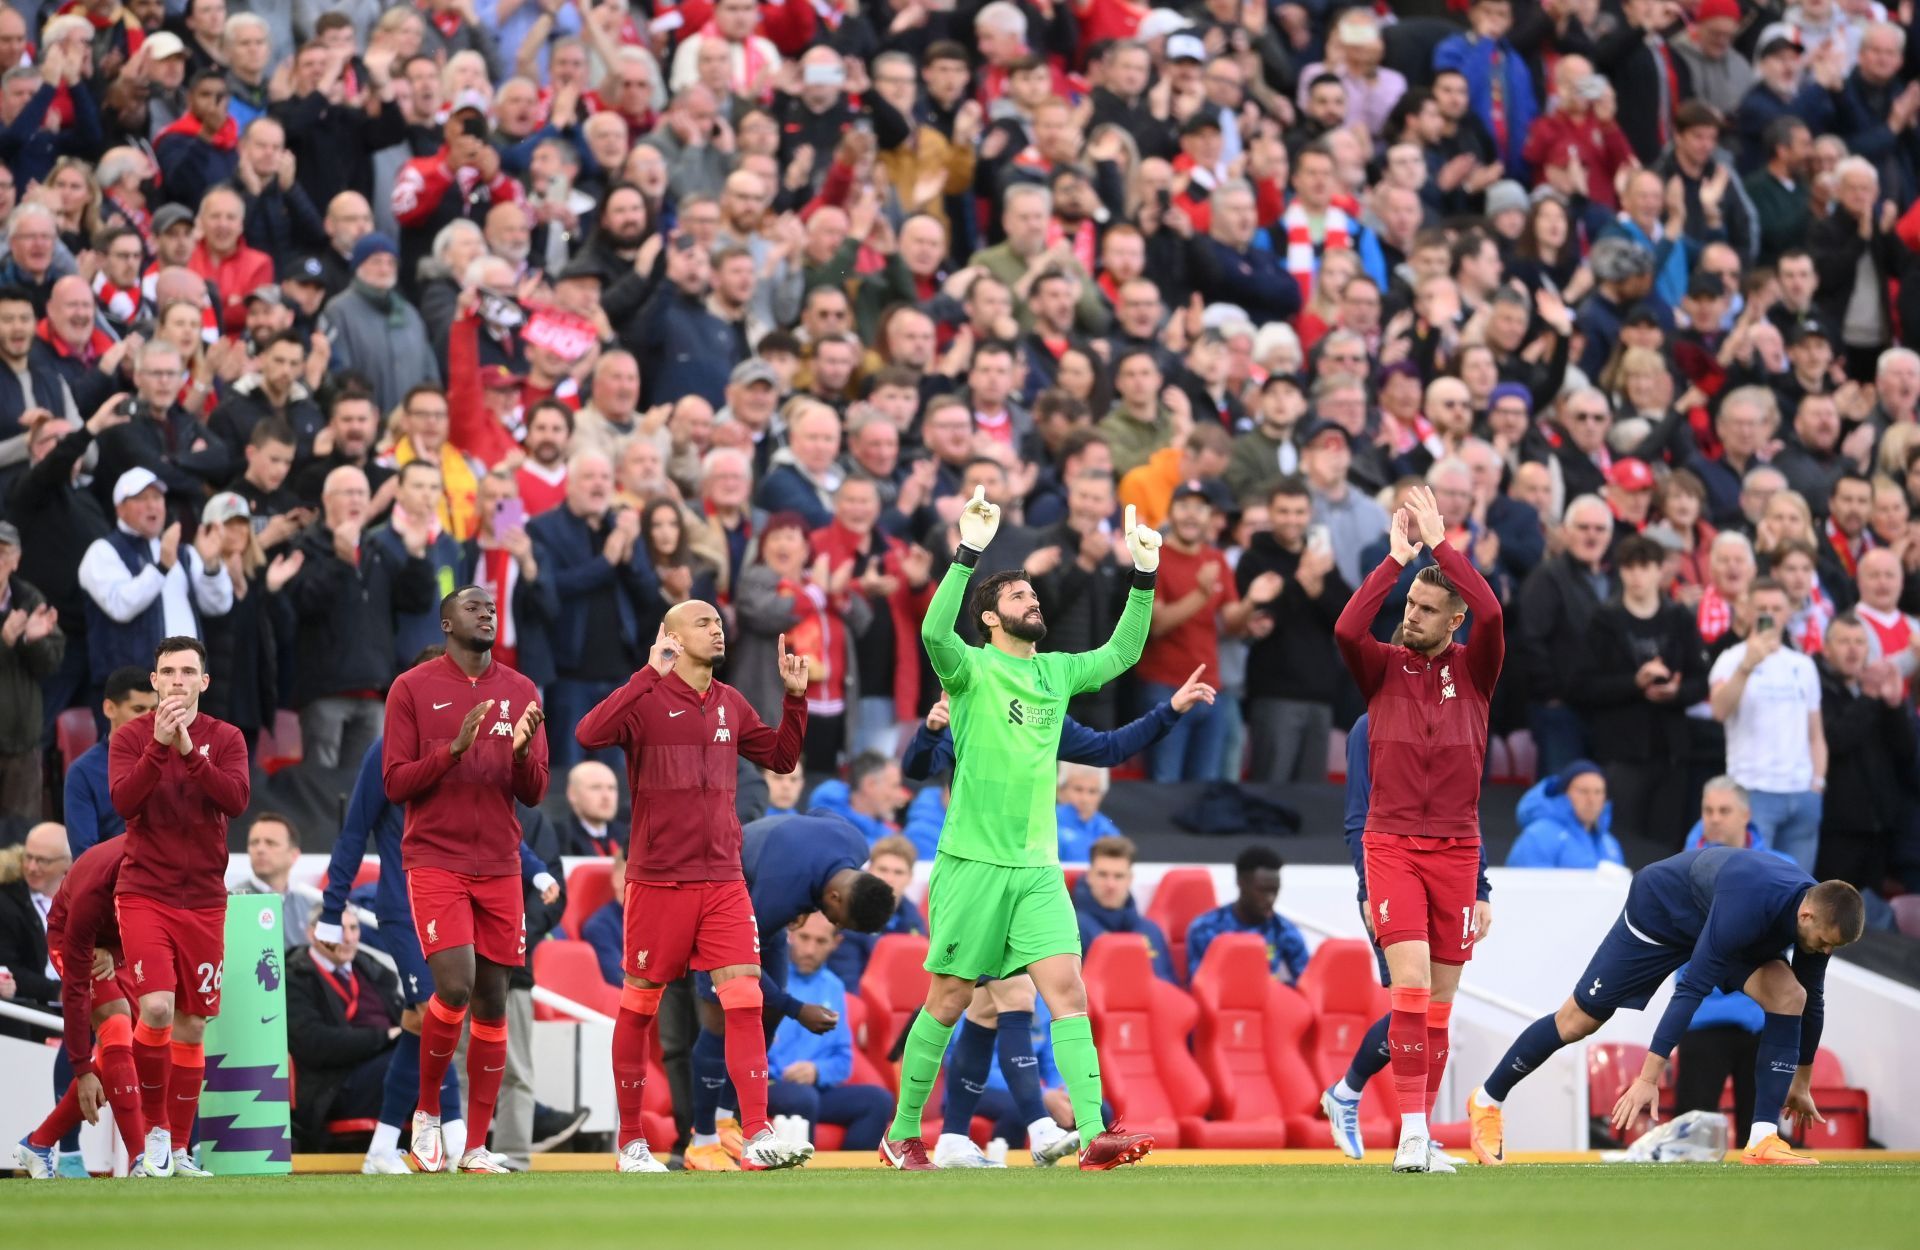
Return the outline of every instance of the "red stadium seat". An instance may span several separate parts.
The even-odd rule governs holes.
[[[875,1068],[885,1075],[888,1088],[897,1090],[897,1071],[888,1054],[900,1033],[907,1027],[913,1014],[925,1003],[930,977],[923,967],[928,951],[927,937],[910,934],[887,934],[878,939],[858,989],[866,1011],[867,1053]]]
[[[1890,901],[1898,931],[1910,937],[1920,938],[1920,894],[1907,894],[1893,897]]]
[[[534,946],[532,968],[535,984],[609,1016],[618,1015],[620,992],[603,979],[595,950],[587,943],[559,938],[549,938]],[[571,1018],[536,1001],[534,1008],[536,1020],[566,1020]]]
[[[1359,939],[1332,939],[1319,944],[1297,985],[1315,1014],[1315,1027],[1309,1039],[1309,1061],[1318,1087],[1323,1090],[1341,1078],[1368,1029],[1389,1009],[1388,991],[1379,985],[1372,943]],[[1362,1098],[1360,1126],[1364,1137],[1381,1142],[1397,1139],[1399,1121],[1389,1078],[1384,1074],[1369,1083]],[[1331,1143],[1330,1131],[1318,1107],[1318,1093],[1310,1113],[1317,1123],[1310,1138],[1304,1136],[1305,1124],[1289,1124],[1294,1147]]]
[[[1865,1149],[1869,1144],[1870,1099],[1867,1090],[1849,1087],[1843,1067],[1836,1055],[1823,1047],[1816,1051],[1811,1077],[1811,1091],[1815,1102],[1825,1119],[1825,1123],[1795,1124],[1801,1131],[1798,1139],[1810,1149]]]
[[[1289,1141],[1281,1090],[1274,1067],[1277,1059],[1303,1066],[1301,1039],[1312,1020],[1309,1012],[1283,1013],[1276,1000],[1278,994],[1298,995],[1273,981],[1267,965],[1265,943],[1257,934],[1225,934],[1211,945],[1191,981],[1191,993],[1200,1013],[1193,1045],[1194,1055],[1212,1087],[1211,1122],[1182,1118],[1182,1143],[1190,1147],[1283,1148]],[[1310,1072],[1302,1082],[1310,1092],[1313,1084]]]
[[[94,745],[98,738],[92,710],[85,708],[72,708],[60,713],[56,723],[56,738],[63,765],[63,774],[83,754]]]
[[[614,884],[611,879],[611,860],[578,864],[566,874],[567,902],[559,925],[568,938],[579,939],[583,925],[598,909],[613,898]]]
[[[1212,1100],[1206,1078],[1187,1050],[1187,1039],[1198,1019],[1198,1009],[1186,993],[1154,976],[1146,944],[1111,933],[1097,939],[1089,949],[1084,970],[1094,1039],[1099,1052],[1105,1093],[1130,1131],[1154,1134],[1159,1148],[1175,1148],[1189,1144],[1182,1124],[1203,1119]]]
[[[257,753],[261,768],[270,776],[304,759],[298,714],[284,709],[278,712],[272,726],[262,731]],[[357,768],[360,763],[356,761],[342,761],[342,766]]]
[[[1617,1042],[1588,1044],[1587,1063],[1589,1094],[1589,1122],[1595,1133],[1620,1146],[1628,1145],[1647,1131],[1653,1122],[1644,1113],[1622,1133],[1613,1129],[1608,1121],[1613,1106],[1641,1071],[1646,1053],[1645,1045]],[[1671,1083],[1671,1065],[1669,1067],[1662,1086]]]
[[[1212,875],[1208,869],[1201,867],[1181,867],[1168,870],[1154,890],[1147,913],[1167,937],[1176,974],[1184,982],[1188,975],[1186,947],[1186,931],[1195,917],[1218,906]]]
[[[1065,867],[1063,871],[1066,888],[1070,893],[1084,876],[1086,869],[1079,867]]]

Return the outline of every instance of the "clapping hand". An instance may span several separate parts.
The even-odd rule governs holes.
[[[1408,535],[1414,525],[1408,508],[1402,507],[1394,512],[1390,525],[1390,555],[1404,567],[1419,555],[1423,545]]]
[[[1217,691],[1202,679],[1206,667],[1202,665],[1195,669],[1189,677],[1176,691],[1170,701],[1174,712],[1183,715],[1198,703],[1214,704]]]
[[[1156,571],[1160,557],[1161,536],[1156,530],[1136,524],[1136,506],[1128,504],[1124,517],[1124,530],[1125,540],[1135,568],[1141,572],[1152,573]]]
[[[1437,551],[1439,546],[1446,538],[1446,525],[1431,489],[1424,485],[1411,489],[1407,499],[1407,510],[1418,528],[1419,536],[1428,548]]]
[[[536,703],[529,703],[513,729],[513,749],[515,758],[518,762],[527,758],[536,734],[544,720],[544,710]]]
[[[479,733],[481,722],[494,706],[495,700],[488,699],[474,706],[464,717],[459,733],[450,744],[450,752],[455,760],[460,759],[474,744]]]
[[[808,663],[805,656],[787,651],[784,632],[777,639],[777,653],[779,657],[779,670],[785,688],[789,695],[797,696],[804,695],[808,686]]]

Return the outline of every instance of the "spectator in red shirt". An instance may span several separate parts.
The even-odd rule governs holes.
[[[227,186],[212,188],[200,202],[196,223],[199,239],[186,266],[217,288],[221,302],[220,319],[224,332],[238,335],[245,330],[248,297],[256,288],[274,283],[273,260],[265,253],[248,246],[244,238],[245,211],[242,196]]]
[[[1585,57],[1570,55],[1559,59],[1554,71],[1555,92],[1551,109],[1535,121],[1523,151],[1528,165],[1542,172],[1545,182],[1569,198],[1582,197],[1612,212],[1618,205],[1614,189],[1617,171],[1633,163],[1635,157],[1617,121],[1596,115],[1593,105],[1604,96],[1606,84]]]

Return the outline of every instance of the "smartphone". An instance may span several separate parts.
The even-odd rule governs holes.
[[[1754,626],[1754,632],[1771,632],[1776,628],[1777,622],[1771,615],[1762,614],[1755,619]]]
[[[1307,529],[1306,544],[1309,550],[1318,553],[1327,553],[1331,551],[1331,541],[1330,532],[1327,526],[1323,524],[1313,524]]]
[[[137,395],[128,395],[122,400],[119,410],[121,414],[131,419],[138,419],[146,414],[146,409],[142,400]]]
[[[1171,191],[1166,188],[1162,188],[1157,191],[1157,199],[1160,212],[1164,215],[1171,208]]]
[[[493,532],[496,537],[515,529],[523,528],[526,523],[526,512],[523,500],[516,497],[499,500],[495,506],[493,521]]]

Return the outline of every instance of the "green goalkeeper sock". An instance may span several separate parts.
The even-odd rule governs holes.
[[[1089,1018],[1083,1015],[1052,1020],[1050,1030],[1056,1067],[1066,1082],[1082,1147],[1087,1147],[1106,1128],[1102,1111],[1102,1090],[1098,1055],[1093,1041]]]
[[[888,1136],[895,1141],[920,1136],[922,1112],[938,1074],[955,1025],[941,1023],[924,1008],[918,1014],[909,1031],[902,1055],[900,1095],[895,1117]]]

